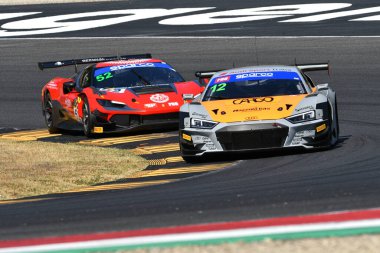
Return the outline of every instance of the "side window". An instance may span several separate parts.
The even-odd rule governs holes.
[[[302,74],[306,82],[311,88],[315,87],[315,86],[312,80],[307,74],[303,73]]]

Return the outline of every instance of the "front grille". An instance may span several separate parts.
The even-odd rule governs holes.
[[[130,126],[130,116],[128,115],[115,115],[111,117],[110,121],[115,123],[117,125],[126,126]]]
[[[248,130],[246,129],[238,131],[238,126],[236,131],[230,128],[226,129],[222,129],[216,132],[217,139],[221,144],[225,150],[245,150],[250,149],[273,148],[282,147],[285,141],[288,134],[288,127],[283,126],[281,127],[275,127],[263,129],[258,129]]]
[[[179,114],[178,112],[174,113],[163,114],[149,115],[144,116],[140,115],[123,115],[121,114],[112,116],[110,120],[110,121],[115,123],[116,125],[129,127],[130,126],[134,126],[146,124],[155,124],[176,123],[178,122]]]
[[[179,113],[177,111],[176,113],[160,114],[143,116],[142,119],[144,124],[153,124],[157,123],[174,122],[172,121],[178,122],[179,117]]]

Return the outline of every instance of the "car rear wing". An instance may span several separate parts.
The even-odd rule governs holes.
[[[299,69],[304,72],[316,71],[320,71],[327,70],[329,75],[330,73],[330,64],[328,63],[315,63],[313,64],[295,64],[295,66]]]
[[[127,55],[117,56],[99,57],[89,58],[79,59],[65,60],[46,62],[39,62],[38,65],[39,69],[42,70],[48,68],[56,68],[74,65],[76,66],[82,64],[87,64],[103,62],[117,60],[128,60],[137,59],[152,58],[152,55],[149,53],[145,54]]]
[[[195,72],[195,77],[197,77],[200,84],[203,85],[207,85],[212,76],[216,73],[223,70],[207,70],[205,71],[199,71]]]
[[[221,70],[209,70],[205,71],[199,71],[195,72],[195,76],[199,78],[210,78],[216,73],[220,71],[223,71]]]

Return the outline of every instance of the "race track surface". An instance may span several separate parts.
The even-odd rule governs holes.
[[[91,57],[111,55],[118,53],[150,53],[169,62],[188,79],[193,79],[193,72],[197,70],[225,68],[250,65],[258,64],[293,64],[295,60],[299,63],[330,61],[332,68],[331,77],[323,73],[313,74],[314,81],[327,82],[337,91],[341,134],[338,146],[332,150],[307,153],[254,153],[248,156],[233,157],[238,161],[233,167],[176,182],[157,186],[126,190],[97,192],[37,202],[0,205],[0,239],[35,237],[101,231],[107,231],[189,224],[204,222],[227,221],[365,208],[379,207],[380,203],[380,143],[380,104],[379,100],[380,92],[378,63],[380,52],[380,38],[333,37],[328,38],[180,38],[58,39],[0,39],[0,65],[2,77],[1,86],[3,96],[0,102],[0,128],[42,128],[43,122],[39,101],[40,89],[54,75],[69,75],[73,70],[69,68],[39,72],[35,63],[39,61],[69,59],[73,57]],[[363,29],[349,28],[361,35],[364,29],[374,31],[373,23]],[[119,34],[116,28],[108,36]],[[334,31],[338,34],[342,31],[335,26]],[[142,1],[135,4],[139,8]],[[86,30],[85,34],[94,31]],[[228,35],[222,32],[217,34]]]

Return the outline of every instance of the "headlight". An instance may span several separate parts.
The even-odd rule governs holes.
[[[291,116],[287,118],[286,119],[292,123],[298,123],[308,121],[315,120],[316,118],[316,114],[314,110],[313,110],[311,111],[310,111],[303,113]]]
[[[198,128],[207,129],[211,129],[217,125],[218,123],[216,122],[205,120],[193,118],[191,118],[190,124],[192,128]]]
[[[104,107],[113,107],[122,108],[126,106],[126,104],[122,102],[117,101],[105,100],[101,99],[97,99],[97,102]]]

